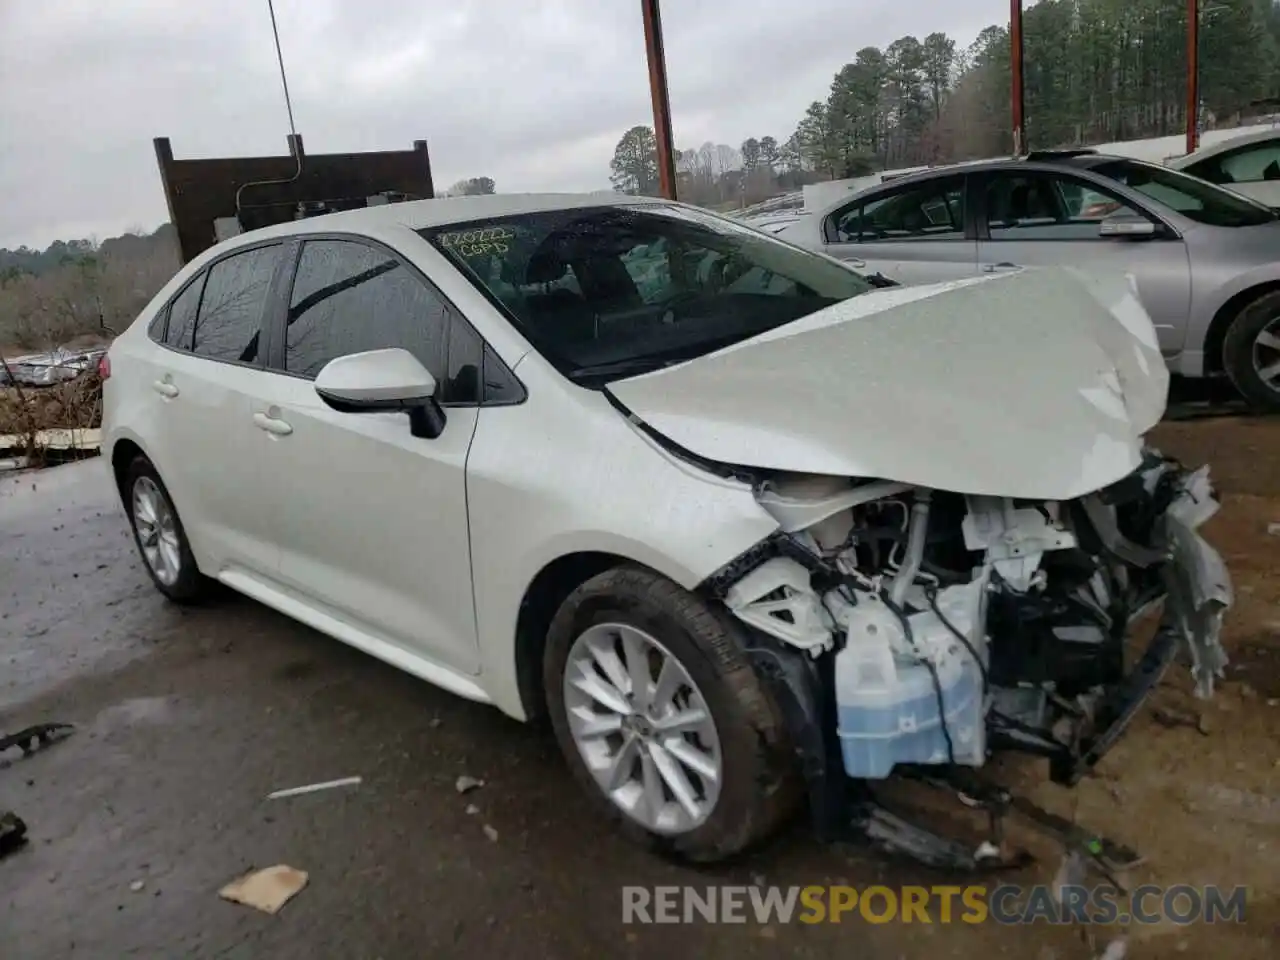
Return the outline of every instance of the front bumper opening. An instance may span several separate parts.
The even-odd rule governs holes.
[[[1148,698],[1181,654],[1191,668],[1198,696],[1209,696],[1227,661],[1219,638],[1225,613],[1234,600],[1226,564],[1197,530],[1218,508],[1206,469],[1192,472],[1151,450],[1141,468],[1117,485],[1069,504],[1031,505],[985,498],[959,498],[960,508],[935,493],[896,504],[892,515],[905,517],[891,569],[885,576],[868,576],[854,568],[866,554],[838,553],[795,531],[780,533],[725,567],[703,585],[742,621],[752,659],[784,713],[808,789],[814,828],[826,840],[858,839],[934,865],[967,869],[1008,863],[996,820],[1017,813],[1111,868],[1135,862],[1137,855],[1118,843],[1055,823],[1053,817],[985,780],[980,768],[993,753],[1016,752],[1044,757],[1051,780],[1071,787],[1088,775],[1124,735]],[[918,737],[889,757],[850,759],[837,664],[859,624],[902,622],[910,638],[914,621],[918,638],[939,621],[969,649],[959,653],[981,673],[980,697],[955,702],[933,669],[940,723],[969,712],[981,718],[979,738],[964,738],[947,729],[945,752]],[[879,786],[890,775],[949,789],[992,815],[991,835],[976,846],[936,835],[904,813],[890,810],[878,800]],[[1045,578],[1063,577],[1094,605],[1089,630],[1062,622]],[[981,577],[956,574],[956,550],[946,555],[947,522],[959,527],[964,510],[965,548],[985,550]],[[878,590],[876,620],[839,608],[840,589],[856,576],[863,591]],[[1133,627],[1155,608],[1162,608],[1159,623],[1144,650],[1130,664],[1125,655]],[[1046,659],[1035,645],[1065,635],[1070,655]],[[839,526],[848,543],[856,541],[861,517]],[[786,624],[772,624],[761,611],[785,612]],[[984,633],[998,627],[1004,634],[994,643]],[[1011,709],[1022,701],[1036,704],[1036,710]],[[933,578],[919,600],[919,581]],[[1023,602],[1030,614],[1009,616]],[[982,638],[980,650],[964,636]],[[1004,593],[1004,608],[990,597]],[[831,626],[825,646],[822,622]]]

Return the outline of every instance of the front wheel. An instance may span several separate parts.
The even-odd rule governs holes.
[[[629,837],[659,851],[690,861],[712,861],[727,858],[768,837],[793,808],[798,797],[797,781],[780,714],[741,649],[733,624],[701,599],[654,573],[636,567],[621,567],[603,573],[579,587],[563,604],[550,627],[544,662],[544,683],[556,738],[576,778]]]
[[[1262,410],[1271,411],[1280,410],[1280,290],[1262,295],[1247,305],[1231,322],[1224,339],[1223,352],[1224,367],[1232,383],[1251,405]]]

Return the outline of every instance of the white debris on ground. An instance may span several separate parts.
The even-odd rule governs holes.
[[[348,786],[360,785],[362,778],[358,776],[353,776],[334,780],[309,784],[302,786],[277,790],[267,796],[268,800],[286,798]]]
[[[306,886],[309,876],[306,872],[281,864],[248,873],[219,889],[219,896],[224,900],[252,907],[268,914],[276,914],[286,903]]]
[[[464,794],[484,786],[484,781],[476,778],[465,775],[461,775],[457,779],[455,786],[456,790],[459,794]]]

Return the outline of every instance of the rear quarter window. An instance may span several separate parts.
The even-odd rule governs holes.
[[[182,350],[190,350],[201,296],[207,273],[202,272],[187,285],[172,302],[168,309],[168,322],[163,342],[168,346]]]

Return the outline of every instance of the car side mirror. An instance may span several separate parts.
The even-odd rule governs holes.
[[[1128,238],[1137,239],[1154,237],[1158,232],[1156,224],[1144,217],[1131,213],[1116,213],[1102,220],[1099,229],[1100,236],[1104,238],[1124,239]]]
[[[335,410],[346,413],[404,411],[409,414],[412,435],[433,440],[442,433],[447,416],[436,398],[437,384],[432,374],[408,351],[401,348],[389,348],[352,354],[333,359],[320,370],[314,382],[314,390],[324,402]]]

